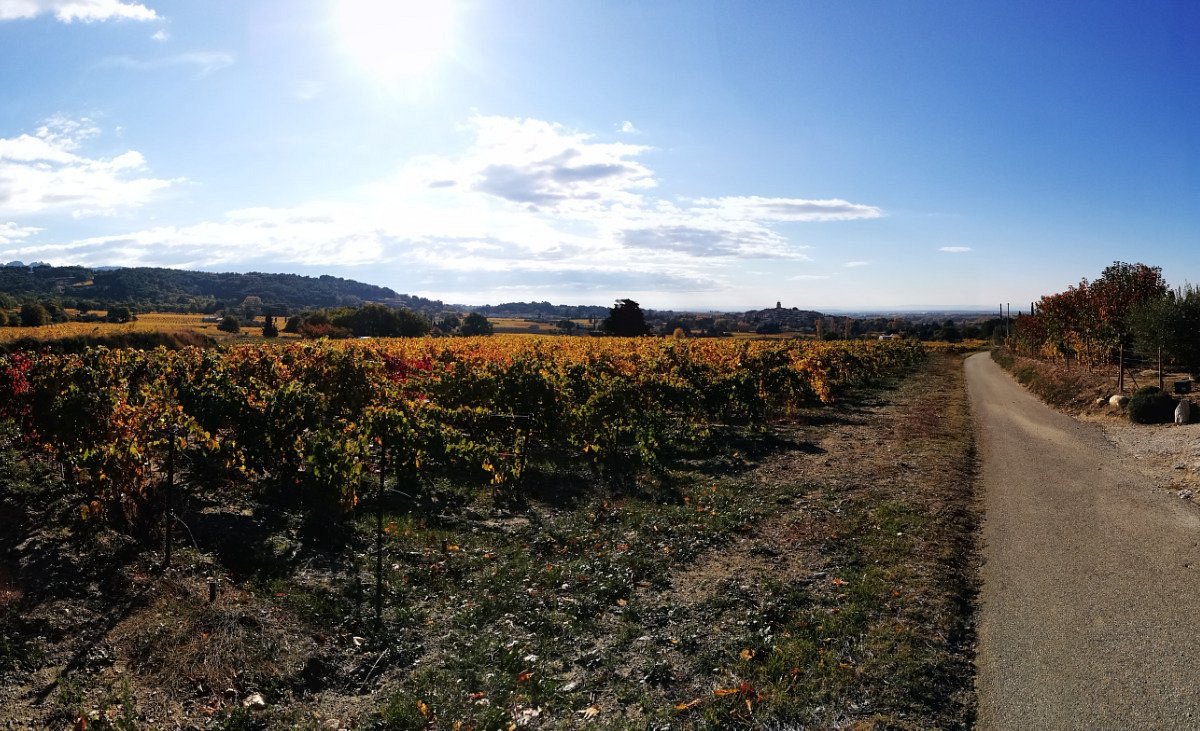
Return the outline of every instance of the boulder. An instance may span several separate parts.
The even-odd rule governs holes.
[[[1115,394],[1109,400],[1109,404],[1113,406],[1124,407],[1129,403],[1129,397],[1123,394]]]
[[[1186,399],[1181,399],[1175,410],[1175,424],[1187,424],[1190,420],[1190,401]]]

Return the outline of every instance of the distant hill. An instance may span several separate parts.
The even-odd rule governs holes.
[[[829,317],[820,312],[795,308],[778,307],[747,311],[743,316],[746,321],[755,324],[775,323],[788,330],[795,330],[814,327],[815,320]]]
[[[491,317],[508,317],[538,320],[584,319],[591,318],[601,319],[608,316],[609,308],[604,306],[582,305],[554,305],[547,301],[541,302],[513,302],[496,305],[486,305],[479,307],[472,307],[464,305],[454,305],[455,308],[473,311]]]
[[[158,268],[101,268],[40,266],[32,268],[18,267],[0,267],[0,292],[15,297],[54,298],[87,302],[93,308],[104,308],[119,304],[145,309],[184,311],[209,311],[240,304],[246,297],[257,296],[265,304],[291,309],[318,308],[357,304],[364,301],[380,302],[422,311],[437,312],[443,308],[442,302],[397,293],[392,289],[327,275],[312,277],[292,274],[250,273],[214,273]]]

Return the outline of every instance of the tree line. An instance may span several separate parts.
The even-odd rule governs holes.
[[[1078,363],[1088,368],[1113,363],[1118,366],[1118,387],[1123,390],[1126,366],[1131,354],[1157,361],[1160,377],[1165,364],[1172,364],[1193,373],[1200,372],[1200,289],[1192,285],[1171,289],[1163,277],[1160,267],[1116,261],[1092,281],[1085,279],[1061,292],[1044,296],[1031,307],[1031,312],[1017,316],[1012,344],[1019,354]]]

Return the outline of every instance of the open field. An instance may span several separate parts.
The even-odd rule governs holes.
[[[80,523],[79,502],[43,458],[18,458],[11,432],[0,472],[0,566],[7,604],[0,646],[0,718],[27,725],[67,725],[88,716],[92,728],[206,724],[219,728],[572,728],[586,722],[597,727],[753,728],[776,721],[809,725],[911,728],[968,726],[972,715],[969,600],[972,587],[971,437],[958,357],[937,355],[908,379],[846,390],[832,406],[811,402],[765,430],[718,427],[706,438],[663,457],[663,471],[601,483],[587,470],[530,468],[520,501],[494,500],[489,489],[444,479],[392,484],[377,502],[367,473],[357,508],[331,525],[276,492],[251,490],[235,475],[202,477],[196,461],[182,473],[179,534],[172,568],[163,572],[159,550],[95,522]],[[374,593],[376,507],[381,509],[384,594]],[[220,581],[217,601],[208,603],[208,577]],[[374,622],[374,597],[383,599],[382,623]]]
[[[148,313],[139,315],[137,320],[125,323],[90,322],[72,322],[53,324],[40,327],[0,327],[0,344],[26,338],[46,340],[84,336],[104,336],[128,333],[163,332],[196,332],[209,336],[222,343],[261,341],[257,328],[248,329],[238,335],[219,331],[215,322],[203,322],[203,314]],[[297,339],[297,335],[281,333],[279,339]]]

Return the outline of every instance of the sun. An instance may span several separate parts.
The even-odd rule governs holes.
[[[333,19],[340,44],[345,52],[366,72],[382,80],[398,82],[425,76],[452,48],[455,39],[457,6],[452,0],[333,0]]]

